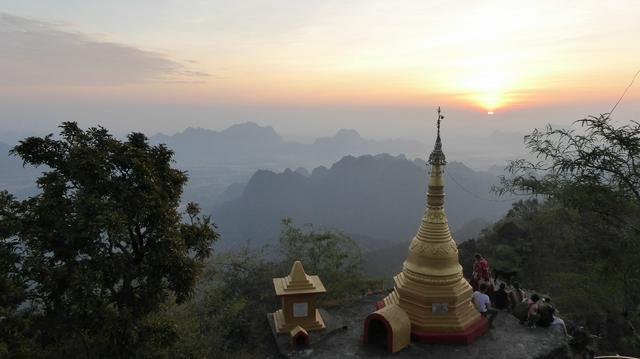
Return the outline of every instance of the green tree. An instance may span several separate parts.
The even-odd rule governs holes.
[[[275,295],[272,278],[288,275],[294,260],[301,260],[309,274],[318,274],[329,292],[320,296],[321,302],[330,299],[343,300],[361,293],[369,284],[360,275],[360,249],[347,235],[329,230],[315,230],[313,226],[295,227],[290,219],[283,219],[280,242],[281,257],[276,258],[263,252],[246,249],[219,253],[208,260],[204,276],[198,284],[194,297],[182,304],[167,306],[166,311],[160,315],[176,323],[179,341],[171,350],[170,356],[177,358],[246,358],[263,357],[269,354],[277,355],[270,329],[267,324],[266,315],[278,309],[280,304]]]
[[[26,299],[26,285],[20,270],[21,257],[19,243],[14,239],[19,227],[19,222],[14,214],[17,208],[17,203],[12,195],[3,190],[0,194],[0,358],[9,357],[9,352],[13,358],[27,358],[33,355],[33,347],[28,337],[27,331],[29,327],[29,310],[20,310],[20,306]]]
[[[502,178],[497,192],[526,193],[549,197],[565,210],[577,211],[580,229],[585,235],[578,245],[584,255],[583,262],[590,268],[596,268],[603,277],[618,282],[625,307],[633,310],[640,301],[640,291],[638,286],[640,277],[640,254],[640,123],[632,121],[627,124],[616,124],[607,114],[587,118],[576,122],[580,129],[555,129],[548,125],[544,130],[534,130],[531,135],[525,137],[525,145],[538,160],[532,161],[521,159],[512,161],[507,168],[511,175]]]
[[[180,341],[170,350],[171,358],[247,358],[264,357],[270,353],[276,355],[277,351],[274,347],[272,334],[267,324],[266,315],[279,307],[273,287],[272,278],[279,276],[284,269],[280,264],[267,260],[263,253],[244,249],[219,253],[209,260],[204,274],[197,286],[194,296],[185,303],[168,307],[164,315],[176,323]]]
[[[640,202],[640,123],[632,121],[628,124],[616,126],[606,113],[597,117],[593,116],[576,122],[580,129],[554,129],[549,125],[543,130],[536,129],[529,135],[525,137],[525,145],[536,158],[536,161],[521,159],[511,161],[507,168],[511,175],[501,177],[501,184],[495,188],[499,193],[525,193],[552,197],[569,206],[579,206],[584,211],[592,211],[619,225],[624,225],[640,233],[640,229],[628,214],[636,215]]]
[[[318,274],[328,290],[323,299],[337,299],[359,294],[369,285],[362,277],[361,268],[362,262],[360,248],[351,238],[344,233],[330,230],[317,230],[310,224],[300,227],[294,226],[291,219],[286,218],[281,221],[282,227],[280,241],[280,248],[284,257],[284,263],[288,263],[290,268],[294,261],[300,260],[308,273]]]
[[[41,194],[11,206],[10,216],[18,223],[10,238],[22,248],[20,268],[27,287],[27,302],[33,311],[33,334],[47,357],[109,357],[114,358],[155,356],[177,339],[171,323],[151,320],[149,316],[171,296],[181,303],[190,296],[204,259],[210,255],[212,243],[219,237],[209,217],[200,217],[197,205],[189,204],[186,210],[187,223],[183,223],[178,207],[182,189],[187,180],[186,174],[171,167],[172,152],[163,145],[150,146],[142,133],[131,133],[125,141],[119,141],[101,127],[81,130],[76,123],[66,122],[61,125],[60,137],[30,137],[20,142],[12,151],[30,165],[47,167],[37,181]],[[3,245],[10,243],[4,237]]]
[[[607,113],[577,121],[571,129],[555,129],[549,126],[542,130],[535,130],[524,139],[535,160],[518,159],[510,162],[508,167],[509,175],[502,178],[500,185],[495,188],[499,193],[522,193],[536,195],[545,199],[543,203],[536,204],[528,219],[523,213],[507,216],[479,239],[478,246],[493,253],[499,244],[510,245],[517,254],[527,241],[534,245],[528,255],[521,258],[527,279],[554,295],[556,303],[575,320],[603,328],[623,317],[622,313],[631,313],[630,317],[637,317],[640,307],[640,222],[640,123],[634,121],[624,124],[614,121]],[[640,342],[635,332],[605,333],[605,340],[600,347],[614,350],[622,345],[640,354]],[[502,233],[509,222],[515,229],[516,237]]]

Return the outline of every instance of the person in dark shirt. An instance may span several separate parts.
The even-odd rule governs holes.
[[[538,311],[540,316],[537,322],[537,325],[543,327],[549,327],[553,323],[554,319],[554,315],[556,311],[555,307],[551,303],[551,299],[548,297],[543,297],[542,303],[540,303]]]
[[[501,283],[499,288],[494,294],[495,298],[494,302],[496,303],[494,305],[496,309],[505,310],[503,309],[508,309],[509,303],[508,294],[506,291],[506,287],[505,283]]]

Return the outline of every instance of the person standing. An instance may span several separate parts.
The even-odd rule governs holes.
[[[486,258],[484,258],[481,254],[477,253],[475,255],[475,261],[473,266],[472,281],[473,281],[472,286],[476,291],[481,284],[485,283],[489,292],[493,292],[493,288],[489,286],[491,286],[491,278],[489,268],[489,264]]]

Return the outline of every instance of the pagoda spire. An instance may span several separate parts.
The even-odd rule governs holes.
[[[429,156],[428,163],[431,167],[430,175],[428,183],[427,204],[427,212],[433,213],[435,211],[439,212],[438,216],[442,218],[444,222],[443,231],[449,232],[445,213],[444,212],[444,167],[446,164],[446,160],[445,155],[442,149],[442,143],[440,135],[440,128],[441,122],[444,118],[441,112],[441,108],[438,106],[437,113],[437,135],[435,145],[433,150]],[[425,240],[424,236],[419,235],[424,233],[422,225],[421,230],[417,231],[420,239]],[[423,220],[423,225],[425,224]]]
[[[442,143],[440,135],[440,130],[441,120],[445,119],[441,113],[441,109],[442,108],[438,107],[437,112],[438,117],[437,118],[437,136],[435,144],[434,149],[429,156],[428,163],[432,165],[437,164],[441,165],[445,165],[446,161],[445,156],[442,150]]]

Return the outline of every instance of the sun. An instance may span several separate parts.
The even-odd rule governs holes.
[[[487,111],[492,113],[495,109],[502,108],[505,104],[506,92],[509,87],[509,80],[504,71],[500,71],[500,69],[479,67],[473,74],[471,74],[466,82],[466,86],[471,101]]]
[[[512,97],[512,92],[516,83],[516,71],[510,69],[508,63],[498,57],[497,53],[477,59],[467,59],[461,68],[467,67],[455,75],[456,79],[452,82],[451,87],[456,89],[466,103],[467,102],[491,115],[498,109],[502,109],[510,104]]]

